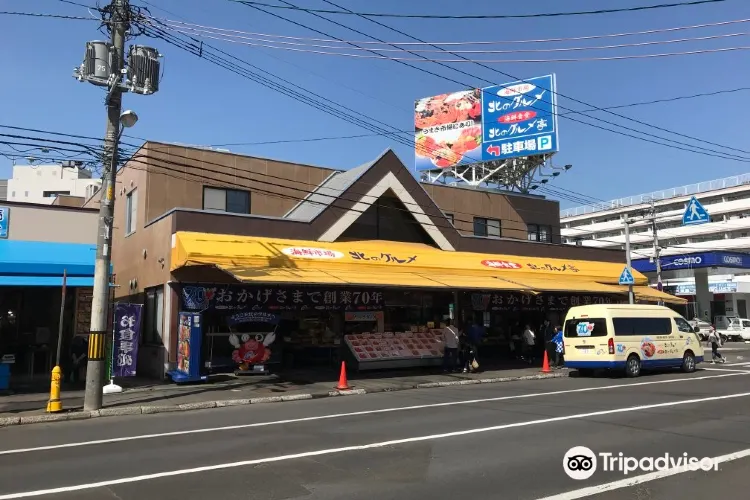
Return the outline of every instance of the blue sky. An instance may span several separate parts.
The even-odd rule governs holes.
[[[369,132],[233,74],[161,41],[140,37],[136,43],[157,47],[165,56],[161,91],[153,96],[125,95],[125,107],[135,109],[141,118],[131,134],[150,139],[203,145],[298,139],[365,134]],[[103,38],[95,22],[24,18],[0,15],[0,63],[5,71],[0,83],[0,120],[2,124],[103,137],[106,117],[100,89],[73,80],[71,70],[81,62],[85,41]],[[554,186],[583,193],[594,202],[748,172],[750,154],[728,151],[749,160],[733,161],[663,147],[562,119],[560,123],[561,148],[553,162],[558,165],[573,164],[575,168],[555,180]],[[490,64],[499,70],[522,79],[555,72],[559,93],[602,107],[750,86],[747,50],[721,53],[652,59],[568,63]],[[413,128],[413,101],[418,98],[462,89],[461,85],[387,61],[345,58],[260,48],[208,40],[213,45],[364,115],[401,129]],[[437,20],[379,19],[385,23],[429,41],[502,40],[582,36],[646,30],[750,18],[750,3],[744,0],[730,0],[701,6],[607,15],[505,20]],[[750,106],[750,90],[730,94],[615,110],[631,118],[708,141],[750,151],[742,110]],[[356,139],[229,147],[233,152],[345,169],[366,162],[391,146],[409,167],[413,162],[413,150],[381,136]],[[322,36],[227,0],[150,0],[152,15],[222,28],[303,37]],[[584,10],[602,7],[600,0],[465,3],[452,1],[340,0],[340,4],[355,10],[409,13],[472,14],[504,14]],[[606,56],[695,50],[749,45],[746,35],[732,38],[572,54],[582,56]],[[748,31],[748,22],[729,26],[634,37],[545,45],[551,47],[628,43]],[[428,63],[415,64],[470,86],[487,86],[483,79],[501,84],[512,79],[472,64],[455,64],[474,78]],[[85,9],[52,0],[6,0],[2,10],[88,15]],[[359,41],[367,38],[301,12],[273,11],[340,38]],[[335,20],[388,41],[407,41],[405,37],[353,16],[330,16]],[[596,111],[594,116],[681,142],[696,142]],[[657,0],[608,0],[607,8],[652,4]],[[313,8],[332,8],[319,0],[294,0],[297,5]],[[0,177],[10,176],[10,162],[0,156]],[[559,106],[579,110],[585,106],[560,97]],[[584,118],[605,127],[632,133],[615,126]],[[525,54],[550,58],[568,54]],[[568,200],[560,200],[563,207],[579,205]],[[721,149],[716,146],[698,144],[698,148]]]

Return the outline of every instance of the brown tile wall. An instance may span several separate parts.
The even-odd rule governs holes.
[[[203,209],[203,186],[224,187],[251,191],[251,213],[257,215],[281,217],[333,172],[328,169],[270,160],[251,158],[233,154],[154,143],[147,143],[141,150],[141,157],[128,163],[138,164],[136,168],[148,168],[151,174],[146,212],[147,220],[151,220],[176,207]]]
[[[539,224],[551,226],[552,232],[552,242],[559,242],[560,225],[559,216],[559,205],[557,201],[539,198],[513,195],[431,184],[423,184],[423,186],[443,212],[454,214],[454,224],[459,232],[466,235],[473,235],[473,217],[481,217],[501,220],[502,237],[527,240],[527,224]]]

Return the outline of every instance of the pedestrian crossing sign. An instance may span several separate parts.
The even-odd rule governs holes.
[[[688,203],[682,218],[682,226],[702,224],[710,222],[710,218],[709,214],[703,205],[699,202],[695,196],[693,196]]]
[[[629,268],[626,266],[623,270],[619,278],[619,284],[622,285],[633,285],[635,282],[634,278]]]

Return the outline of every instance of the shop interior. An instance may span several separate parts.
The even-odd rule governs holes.
[[[0,287],[0,359],[11,366],[10,371],[15,389],[21,384],[32,383],[36,380],[48,381],[50,372],[55,362],[59,321],[60,319],[61,287]],[[75,312],[76,300],[75,289],[69,289],[66,294],[63,322],[63,341],[60,360],[66,361],[70,342],[75,330]]]
[[[524,294],[517,292],[498,294],[470,292],[458,293],[458,308],[454,304],[454,292],[408,289],[383,289],[381,307],[376,310],[357,311],[336,309],[272,310],[242,312],[235,309],[208,309],[203,312],[202,364],[209,373],[253,373],[255,365],[265,365],[260,371],[276,371],[292,369],[337,369],[343,359],[352,370],[382,369],[438,365],[442,357],[442,349],[439,341],[441,330],[449,318],[455,317],[461,329],[467,329],[474,322],[484,326],[486,334],[481,346],[483,362],[499,367],[519,357],[523,332],[527,324],[537,334],[539,350],[554,327],[561,324],[570,304],[617,302],[623,299],[619,296],[606,297],[563,294]],[[239,323],[233,319],[244,314],[249,316]],[[550,321],[546,332],[543,326],[544,320]]]

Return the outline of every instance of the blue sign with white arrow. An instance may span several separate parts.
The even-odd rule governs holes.
[[[695,196],[693,196],[688,203],[682,218],[682,226],[692,225],[696,225],[710,222],[710,217],[708,212],[703,205],[699,202]]]
[[[619,285],[634,285],[635,281],[630,269],[626,266],[623,270],[619,278]]]

